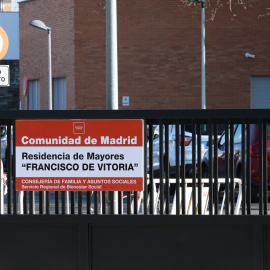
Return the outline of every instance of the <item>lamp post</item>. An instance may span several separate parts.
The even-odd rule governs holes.
[[[207,0],[188,0],[189,2],[200,3],[201,3],[201,73],[202,71],[201,77],[202,87],[201,85],[202,91],[201,90],[202,99],[202,109],[206,109],[206,91],[205,68],[205,1]]]
[[[49,104],[49,110],[52,110],[52,74],[51,55],[51,28],[45,25],[45,23],[39,20],[34,20],[30,22],[29,21],[29,25],[47,31],[48,35],[48,78]],[[45,196],[46,192],[43,192],[43,201],[44,207],[46,204],[46,200],[50,201],[49,200],[49,194],[47,194],[47,198],[45,200]],[[69,213],[69,207],[68,200],[69,202],[68,195],[68,191],[67,194],[67,203],[68,215]],[[47,212],[49,212],[49,208],[47,208]],[[34,198],[34,194],[33,192],[33,196]]]
[[[49,93],[49,110],[52,110],[52,75],[51,58],[51,28],[45,25],[45,23],[39,20],[34,20],[29,23],[30,26],[36,27],[40,29],[45,30],[48,32],[48,75]]]
[[[117,0],[106,0],[106,72],[107,106],[107,110],[118,110],[118,72],[117,39]]]
[[[118,55],[117,44],[117,0],[106,0],[106,83],[107,105],[107,110],[118,110],[118,58],[117,53]],[[111,213],[111,207],[113,203],[113,209],[114,214],[118,214],[118,192],[114,191],[111,197],[109,192],[107,192],[107,200],[108,200],[106,204],[107,212]]]

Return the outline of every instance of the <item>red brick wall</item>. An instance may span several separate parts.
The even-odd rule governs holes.
[[[178,0],[135,0],[123,1],[117,0],[118,16],[119,103],[119,109],[190,109],[201,108],[201,10],[200,5],[182,6]],[[88,1],[74,0],[74,21],[72,1],[37,0],[20,4],[20,23],[25,22],[21,27],[21,63],[21,76],[26,75],[33,77],[42,76],[43,83],[42,87],[46,89],[47,80],[41,66],[47,71],[46,58],[46,51],[42,52],[41,48],[45,46],[47,40],[42,31],[31,29],[26,25],[33,17],[49,21],[52,27],[53,39],[52,45],[53,55],[53,77],[67,75],[69,109],[106,109],[106,14],[105,1],[95,0]],[[233,12],[229,12],[229,8],[225,3],[223,8],[218,9],[214,21],[209,20],[212,13],[212,7],[206,7],[206,96],[207,108],[250,108],[250,77],[254,75],[270,75],[270,37],[269,32],[270,16],[260,17],[258,16],[267,13],[266,7],[270,6],[267,0],[254,1],[250,0],[247,6],[232,5]],[[122,107],[122,96],[130,96],[130,107]],[[245,58],[246,51],[256,55],[255,59]],[[46,4],[49,8],[38,14],[39,7]],[[73,34],[74,35],[75,57],[73,53]]]
[[[52,65],[52,74],[53,78],[62,77],[67,77],[67,109],[75,109],[75,95],[74,91],[75,87],[74,78],[74,30],[73,1],[38,0],[21,3],[19,7],[20,27],[20,77],[22,109],[24,109],[24,98],[22,95],[23,76],[27,76],[29,80],[36,79],[40,79],[41,103],[41,109],[48,109],[48,35],[46,31],[30,26],[29,22],[36,19],[43,21],[47,26],[51,27]]]

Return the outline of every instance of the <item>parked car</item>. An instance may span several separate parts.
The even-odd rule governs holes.
[[[184,141],[185,149],[185,162],[186,176],[191,178],[192,174],[192,147],[193,143],[192,138],[192,125],[186,125],[185,130],[185,143]],[[169,125],[169,167],[170,175],[175,175],[176,171],[176,125]],[[160,156],[159,149],[159,142],[160,138],[159,133],[160,126],[158,125],[155,129],[153,137],[153,165],[154,177],[159,177],[160,164],[159,163]],[[208,142],[209,138],[207,129],[205,128],[201,135],[201,158],[208,149]],[[181,147],[183,144],[181,141],[181,126],[179,126],[179,132],[180,136],[179,141],[179,159],[181,164]],[[165,156],[165,130],[163,133],[163,156]],[[149,167],[149,146],[148,148],[148,169]],[[197,163],[197,150],[196,152],[196,165]],[[196,145],[197,143],[197,134],[196,136]],[[163,126],[164,130],[166,128]]]
[[[7,143],[5,142],[7,141],[6,136],[6,127],[5,125],[1,125],[0,128],[1,126],[1,160],[5,160],[6,150]]]
[[[0,181],[1,179],[0,184],[3,185],[3,195],[6,195],[7,193],[7,177],[5,173],[4,175],[3,164],[3,163],[1,159],[0,160]],[[1,197],[1,193],[0,195]]]
[[[254,124],[250,124],[250,150],[251,154],[250,158],[251,162],[251,201],[253,202],[257,201],[259,178],[259,134],[258,125]],[[234,125],[234,176],[238,178],[242,178],[242,172],[241,168],[242,164],[242,139],[241,124]],[[218,177],[225,178],[225,131],[221,136],[218,143]],[[207,151],[204,156],[202,162],[202,173],[205,178],[209,177],[209,152]],[[270,179],[270,125],[267,125],[267,158],[268,178],[268,182]]]
[[[152,133],[153,131],[152,137],[154,137],[156,125],[152,125]],[[147,138],[149,141],[149,125],[147,125]]]
[[[175,125],[169,125],[169,166],[170,174],[175,174],[176,170],[176,160],[175,155],[176,157],[175,150]],[[160,126],[157,126],[155,129],[153,141],[153,165],[154,177],[159,177],[160,163],[159,161],[160,155],[159,143],[160,139],[159,132]],[[185,146],[186,146],[190,143],[192,138],[192,134],[189,132],[185,132]],[[163,158],[165,155],[165,131],[163,133]],[[181,148],[181,140],[180,142],[180,150]],[[148,149],[148,155],[149,153],[149,147]],[[163,127],[164,129],[165,130],[165,127]],[[149,161],[148,164],[149,166]]]

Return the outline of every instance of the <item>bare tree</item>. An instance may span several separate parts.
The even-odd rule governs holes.
[[[231,13],[232,19],[237,15],[236,11],[237,7],[242,6],[244,10],[245,9],[249,9],[252,8],[252,2],[249,0],[179,0],[179,8],[183,7],[184,6],[197,6],[199,9],[199,5],[197,3],[205,2],[205,8],[209,9],[211,10],[210,14],[210,18],[206,19],[209,20],[214,20],[214,19],[219,8],[224,8],[222,7],[228,6]],[[258,18],[262,18],[268,16],[270,16],[270,7],[264,9],[266,10],[261,13],[263,14],[258,14]],[[195,12],[196,13],[198,12],[198,8]]]

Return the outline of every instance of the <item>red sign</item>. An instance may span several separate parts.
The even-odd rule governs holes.
[[[132,191],[143,191],[143,120],[18,120],[16,123],[16,189],[22,191]]]

